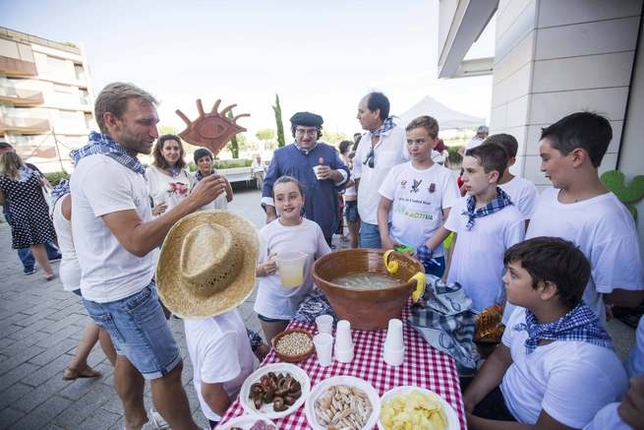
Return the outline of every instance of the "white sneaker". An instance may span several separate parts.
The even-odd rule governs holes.
[[[142,430],[164,430],[170,429],[170,427],[166,420],[162,416],[162,415],[152,408],[149,412],[148,417],[149,421],[142,427]],[[146,425],[151,426],[146,429]]]

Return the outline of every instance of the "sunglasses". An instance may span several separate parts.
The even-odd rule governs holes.
[[[370,168],[374,168],[375,162],[375,155],[373,147],[372,147],[366,158],[363,162],[363,164],[365,164],[369,166]]]

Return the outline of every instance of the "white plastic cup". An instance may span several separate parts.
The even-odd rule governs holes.
[[[300,252],[285,252],[277,255],[276,263],[280,274],[281,283],[284,287],[293,288],[300,286],[304,280],[304,266],[307,258],[307,254]]]
[[[313,341],[316,351],[318,359],[319,365],[325,367],[331,365],[333,360],[332,354],[333,352],[333,335],[326,333],[321,333],[313,336]]]
[[[354,345],[352,344],[347,348],[340,348],[336,341],[334,354],[335,358],[338,362],[344,363],[348,363],[352,361],[354,357]]]
[[[385,349],[390,349],[394,351],[399,351],[404,349],[403,335],[403,331],[402,320],[394,318],[389,320],[387,333],[385,343]]]
[[[337,323],[336,336],[336,347],[341,350],[346,350],[350,348],[353,348],[353,344],[351,335],[351,331],[350,322],[347,320],[341,320]]]
[[[404,355],[405,349],[403,348],[398,350],[390,348],[385,344],[383,351],[383,359],[388,365],[393,366],[397,366],[402,364],[404,360]]]
[[[322,333],[331,334],[333,326],[333,317],[330,315],[321,315],[315,318],[318,331],[318,333]]]
[[[320,165],[316,165],[318,166],[313,166],[313,168],[312,168],[316,177],[318,180],[322,180],[323,179],[320,174],[319,171],[322,166]]]

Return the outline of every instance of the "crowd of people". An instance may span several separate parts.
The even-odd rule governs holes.
[[[476,141],[463,151],[462,196],[454,174],[435,157],[440,123],[427,114],[402,127],[390,114],[390,102],[383,93],[371,92],[359,100],[357,118],[364,132],[336,148],[321,141],[323,117],[302,111],[290,117],[293,142],[276,150],[266,172],[259,157],[252,170],[262,191],[261,202],[267,224],[258,231],[247,220],[224,209],[234,196],[229,182],[213,168],[213,154],[202,147],[193,154],[198,170],[193,176],[186,170],[185,153],[180,137],[173,135],[158,136],[156,99],[132,84],[115,83],[107,85],[96,98],[95,115],[100,131],[90,133],[88,144],[71,153],[75,168],[69,182],[63,181],[52,191],[53,223],[42,191],[43,177],[10,150],[0,155],[0,202],[11,217],[13,249],[30,248],[48,280],[53,276],[44,244],[56,241],[62,253],[60,276],[66,289],[80,295],[90,317],[76,355],[63,376],[67,379],[98,376],[87,364],[87,354],[98,340],[115,369],[114,386],[124,408],[126,429],[155,428],[196,429],[181,380],[183,358],[166,320],[172,313],[183,320],[194,375],[193,382],[204,414],[214,429],[238,393],[243,381],[253,370],[253,351],[261,360],[268,348],[258,335],[247,330],[236,308],[257,288],[254,308],[267,341],[283,331],[309,296],[318,294],[309,269],[315,260],[332,251],[332,238],[339,228],[343,204],[353,247],[395,249],[421,261],[427,274],[450,284],[460,284],[471,300],[473,314],[500,305],[506,328],[498,346],[462,388],[470,428],[640,428],[644,419],[644,322],[640,320],[635,346],[624,366],[618,359],[605,328],[607,306],[636,307],[644,297],[644,269],[634,219],[621,202],[599,181],[598,168],[613,136],[609,120],[590,112],[574,112],[542,130],[539,146],[541,169],[554,185],[538,195],[533,182],[509,173],[519,150],[517,140],[509,134],[492,134],[480,127]],[[277,255],[297,251],[305,256],[303,281],[295,287],[284,287],[277,272]],[[150,381],[155,410],[148,413],[143,404],[144,381]],[[136,155],[153,153],[154,163],[145,170]]]

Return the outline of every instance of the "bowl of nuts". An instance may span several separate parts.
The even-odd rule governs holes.
[[[272,345],[277,356],[283,361],[291,363],[296,363],[305,360],[312,355],[314,350],[313,337],[309,332],[299,329],[293,329],[291,330],[287,330],[279,334],[272,339]]]

